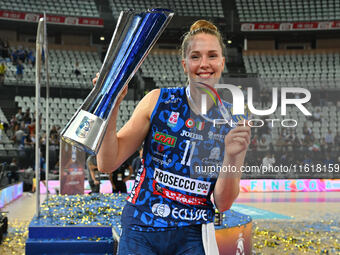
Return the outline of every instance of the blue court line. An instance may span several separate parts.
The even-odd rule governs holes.
[[[251,216],[252,219],[292,219],[292,217],[276,213],[267,210],[259,209],[254,207],[241,204],[233,204],[231,208],[231,209],[240,213],[245,214]]]

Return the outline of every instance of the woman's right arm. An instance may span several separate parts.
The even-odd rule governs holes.
[[[119,105],[123,98],[127,92],[127,87],[126,87],[118,100],[116,105],[111,114],[105,136],[104,137],[97,158],[98,169],[103,172],[113,172],[130,156],[138,149],[149,132],[151,115],[158,100],[160,90],[156,89],[147,94],[138,104],[128,122],[122,127],[118,133],[116,131],[116,127]]]

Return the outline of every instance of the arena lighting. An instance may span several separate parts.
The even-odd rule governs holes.
[[[104,41],[105,39],[104,35],[103,37],[102,35],[100,38],[101,41]]]
[[[230,44],[232,43],[232,40],[228,40],[227,43]]]

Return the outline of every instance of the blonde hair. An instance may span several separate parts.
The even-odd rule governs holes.
[[[190,30],[190,31],[185,34],[184,35],[180,51],[181,51],[181,55],[183,60],[186,56],[187,49],[190,42],[195,35],[202,33],[210,34],[216,36],[220,44],[222,51],[222,55],[225,55],[225,52],[226,48],[224,42],[223,44],[223,39],[221,34],[216,26],[212,23],[206,20],[199,20],[197,21],[191,25]]]

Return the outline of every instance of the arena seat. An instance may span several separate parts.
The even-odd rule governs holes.
[[[250,51],[243,51],[243,57],[245,68],[247,73],[257,73],[265,87],[272,87],[274,83],[278,87],[296,86],[298,85],[313,89],[320,89],[320,85],[325,88],[329,88],[334,89],[338,87],[338,82],[340,79],[340,52],[322,53],[317,50],[311,50],[291,51],[287,50],[257,51]]]
[[[159,7],[171,9],[175,11],[176,15],[181,16],[200,16],[210,18],[214,17],[214,18],[218,17],[223,18],[224,16],[223,11],[222,4],[220,0],[212,0],[208,1],[198,0],[191,0],[185,1],[177,0],[171,1],[169,0],[165,1],[153,0],[147,1],[119,0],[109,0],[110,5],[112,9],[112,15],[117,19],[121,11],[131,9],[138,11],[144,11],[150,8],[155,8]]]
[[[58,125],[63,128],[71,118],[76,111],[80,106],[83,103],[84,99],[80,98],[50,98],[49,101],[50,105],[49,109],[50,113],[50,125]],[[117,128],[120,129],[130,117],[135,107],[139,101],[129,100],[123,100],[119,109],[119,118],[117,124]],[[32,109],[34,109],[35,99],[34,97],[20,96],[16,96],[15,99],[19,106],[24,105],[23,109],[24,111],[28,105]],[[45,130],[46,121],[46,117],[45,112],[46,102],[45,98],[41,98],[41,107],[40,109],[42,113],[42,129]],[[0,110],[0,117],[1,115],[1,108]]]
[[[101,67],[101,63],[99,55],[95,52],[87,50],[73,50],[53,49],[49,49],[49,68],[50,86],[52,87],[92,89],[92,79]],[[5,85],[35,86],[35,69],[29,63],[23,63],[24,67],[24,71],[22,80],[18,80],[16,77],[16,66],[9,63],[7,64],[8,70],[6,74]],[[45,78],[46,74],[43,68],[42,73],[42,85],[45,86]],[[78,68],[81,74],[77,76],[74,72],[76,65],[78,62]],[[36,51],[32,48],[28,48],[27,50]],[[13,52],[17,47],[12,47]],[[4,61],[1,57],[0,61]]]
[[[338,20],[340,19],[340,11],[339,13],[340,2],[336,0],[312,1],[304,1],[294,0],[288,1],[266,0],[260,0],[256,1],[250,0],[236,0],[236,6],[240,22],[276,22],[299,21],[315,21]]]
[[[76,0],[65,0],[51,1],[29,0],[18,0],[14,1],[2,1],[1,5],[1,9],[26,12],[43,13],[45,10],[47,14],[51,14],[65,16],[70,16],[93,17],[99,17],[99,13],[96,6],[95,1],[91,0],[83,0],[80,2]]]

